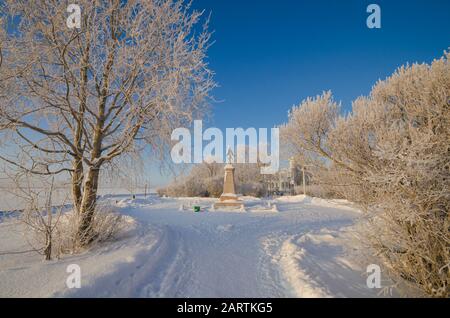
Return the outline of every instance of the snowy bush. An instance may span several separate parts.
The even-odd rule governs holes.
[[[255,182],[246,182],[248,183],[243,183],[238,185],[237,190],[240,193],[245,196],[262,197],[266,195],[266,188],[263,183]]]
[[[70,205],[66,206],[67,199],[60,193],[56,189],[54,178],[42,178],[36,179],[29,175],[17,175],[17,178],[13,180],[15,184],[14,193],[25,203],[25,207],[20,215],[20,219],[25,225],[24,236],[31,247],[37,252],[43,255],[47,261],[55,257],[58,258],[63,254],[72,254],[87,246],[80,246],[78,234],[79,222],[81,222],[80,216],[76,213]],[[99,203],[96,207],[91,224],[90,231],[86,232],[91,236],[84,238],[91,244],[103,242],[115,238],[120,231],[125,228],[126,223],[120,214],[114,212],[112,208],[108,205]],[[59,201],[58,205],[53,204],[55,200]]]
[[[450,68],[448,61],[450,54],[446,53],[441,59],[433,61],[432,65],[416,64],[399,68],[390,78],[375,84],[369,97],[361,97],[354,102],[352,112],[346,116],[339,115],[339,106],[328,92],[314,99],[309,99],[291,110],[288,123],[282,127],[282,136],[292,152],[303,162],[314,166],[316,181],[363,207],[370,217],[372,228],[364,236],[393,275],[417,286],[431,296],[446,297],[450,296],[450,237],[449,232],[450,184]]]
[[[54,179],[52,178],[50,183],[43,183],[50,190],[34,191],[29,185],[29,179],[26,177],[26,186],[20,186],[20,181],[16,180],[17,189],[18,195],[27,203],[20,216],[20,220],[26,225],[26,230],[24,234],[30,246],[37,252],[45,256],[45,260],[51,260],[54,253],[55,241],[55,235],[64,206],[54,207],[52,204],[54,189]]]
[[[332,191],[329,187],[324,186],[320,184],[309,184],[305,186],[306,190],[306,193],[308,196],[321,198],[330,199],[338,198],[342,198],[343,197],[337,194],[337,193]],[[295,186],[294,189],[294,193],[297,195],[304,194],[304,190],[303,185],[299,185],[301,186]]]
[[[99,204],[96,209],[92,223],[92,227],[89,235],[91,236],[84,238],[90,242],[90,246],[94,246],[96,243],[100,243],[115,239],[118,235],[125,227],[126,223],[121,214],[114,211],[113,208],[107,205]],[[82,248],[78,245],[77,234],[78,222],[80,222],[78,215],[72,211],[68,211],[61,216],[55,232],[55,241],[56,251],[58,255],[65,254],[70,254],[78,252]]]
[[[208,191],[208,196],[213,197],[218,197],[222,194],[223,190],[223,176],[219,175],[211,178],[208,178],[205,182],[206,188],[207,193]]]

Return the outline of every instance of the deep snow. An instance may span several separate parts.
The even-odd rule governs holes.
[[[190,198],[185,199],[159,198],[154,195],[146,199],[140,198],[134,200],[106,197],[129,221],[128,229],[115,241],[92,249],[80,255],[65,256],[60,260],[44,262],[40,256],[28,251],[29,247],[21,235],[21,224],[14,218],[5,219],[0,224],[0,297],[110,297],[115,296],[130,297],[375,297],[381,290],[367,289],[365,271],[357,262],[359,255],[351,243],[351,227],[360,213],[344,201],[329,201],[301,196],[280,198],[275,200],[262,200],[254,198],[243,198],[246,204],[246,212],[212,211],[211,206],[214,200]],[[81,289],[68,289],[65,284],[67,276],[66,269],[69,264],[78,264],[81,268]],[[192,205],[201,205],[202,213],[192,213]]]

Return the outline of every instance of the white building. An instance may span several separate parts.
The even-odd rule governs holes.
[[[294,159],[289,159],[289,167],[280,169],[278,173],[264,176],[264,181],[269,195],[278,194],[294,194],[295,187],[302,185],[303,179],[301,166],[295,163]],[[305,180],[307,185],[309,179],[307,175],[305,175]]]

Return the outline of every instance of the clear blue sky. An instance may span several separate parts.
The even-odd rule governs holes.
[[[194,6],[212,12],[211,29],[215,31],[213,36],[215,43],[209,51],[210,66],[216,73],[216,79],[220,86],[214,93],[215,97],[223,102],[214,105],[214,120],[211,124],[220,128],[244,126],[259,127],[270,127],[286,120],[288,109],[306,97],[331,89],[337,100],[342,100],[345,110],[350,109],[352,100],[359,95],[368,94],[373,84],[380,78],[384,79],[399,66],[408,62],[427,62],[442,55],[443,51],[450,46],[450,0],[413,1],[397,0],[381,1],[341,0],[194,0]],[[382,28],[377,30],[366,28],[366,8],[371,2],[381,5]]]
[[[450,0],[370,0],[223,0],[194,0],[193,7],[212,13],[210,25],[215,43],[209,51],[210,66],[216,73],[216,79],[220,86],[213,92],[216,99],[222,101],[213,105],[213,117],[209,125],[223,129],[227,127],[272,127],[287,121],[287,110],[307,97],[319,94],[324,90],[332,90],[336,100],[341,101],[345,112],[351,110],[351,101],[361,95],[367,95],[378,79],[384,79],[405,63],[430,62],[435,58],[439,58],[450,45]],[[381,29],[370,29],[366,27],[367,7],[371,2],[381,6]],[[163,183],[168,180],[153,170],[153,180],[157,183]]]

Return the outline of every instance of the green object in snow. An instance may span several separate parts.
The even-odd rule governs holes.
[[[195,206],[193,207],[194,211],[195,212],[200,212],[200,206]]]

